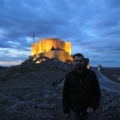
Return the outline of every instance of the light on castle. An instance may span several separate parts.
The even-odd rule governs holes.
[[[47,39],[42,39],[37,43],[32,43],[32,51],[31,55],[32,55],[44,52],[50,51],[53,46],[54,49],[58,49],[63,50],[67,52],[71,55],[71,43],[70,42],[66,42],[62,41],[58,38],[45,38]]]
[[[37,58],[41,56],[43,56],[51,58],[56,58],[63,61],[70,60],[72,60],[71,55],[71,44],[70,42],[66,42],[62,41],[58,38],[45,38],[47,39],[43,38],[45,39],[39,39],[41,40],[37,43],[32,43],[32,50],[31,55],[34,56],[34,60],[33,58],[34,61],[36,57]]]
[[[33,57],[33,62],[34,60],[37,64],[40,63],[40,62],[45,60],[46,59],[38,60],[36,59],[42,57],[47,57],[51,59],[51,58],[55,58],[64,62],[70,62],[70,64],[73,60],[73,58],[71,54],[71,43],[69,42],[65,42],[61,40],[58,38],[44,38],[40,39],[40,41],[35,43],[32,43],[32,46],[31,57]],[[89,59],[86,58],[85,60],[85,64],[86,68],[89,68]]]

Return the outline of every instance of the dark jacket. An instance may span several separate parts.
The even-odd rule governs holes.
[[[82,74],[83,75],[80,75],[74,70],[69,73],[66,75],[63,90],[62,102],[63,104],[63,110],[64,114],[69,114],[71,108],[74,112],[78,113],[81,112],[85,112],[88,107],[90,107],[94,110],[96,110],[98,108],[100,100],[100,95],[101,95],[99,83],[95,73],[94,72],[94,71],[87,69],[85,69]]]

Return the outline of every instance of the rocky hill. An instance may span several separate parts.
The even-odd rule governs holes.
[[[56,59],[42,58],[38,59],[42,62],[39,64],[35,64],[36,61],[33,61],[32,59],[24,61],[21,65],[15,66],[10,67],[0,72],[0,120],[63,120],[62,103],[61,98],[62,100],[62,89],[63,87],[59,85],[63,81],[65,76],[69,71],[73,69],[73,68],[72,64],[67,64],[69,63],[59,61]],[[96,113],[98,120],[119,120],[120,116],[119,114],[120,108],[120,95],[117,93],[107,91],[102,89],[101,91],[102,93],[100,106],[96,112]]]
[[[9,67],[6,67],[0,66],[0,71],[4,70],[5,69]]]

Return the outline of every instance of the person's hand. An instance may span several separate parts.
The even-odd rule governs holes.
[[[90,115],[91,114],[95,111],[90,107],[88,109],[87,107],[87,111]]]
[[[70,118],[70,114],[65,114],[64,116],[65,120],[71,119]]]

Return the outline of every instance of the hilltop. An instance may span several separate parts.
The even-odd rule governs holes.
[[[42,58],[40,58],[41,62],[40,64],[36,64],[36,61],[34,61],[31,59],[25,61],[20,65],[10,67],[2,71],[1,72],[0,81],[3,82],[1,87],[0,88],[13,88],[33,87],[39,86],[40,83],[40,85],[42,84],[46,85],[47,84],[54,84],[54,81],[58,82],[58,83],[62,81],[64,78],[65,74],[73,68],[72,64],[69,64],[65,62],[62,62],[56,59]]]
[[[0,71],[4,70],[9,67],[6,67],[0,66]]]
[[[73,69],[73,65],[66,62],[62,62],[56,59],[43,58],[39,58],[36,60],[34,61],[31,59],[25,61],[20,65],[10,67],[4,70],[0,71],[0,114],[2,114],[2,116],[0,116],[0,120],[24,120],[22,119],[29,120],[62,120],[63,118],[62,105],[62,90],[63,86],[59,86],[60,83],[64,81],[64,78],[67,73]],[[118,120],[119,116],[120,106],[120,95],[117,93],[113,92],[109,92],[105,90],[102,89],[101,103],[96,113],[99,118],[98,120]],[[40,63],[36,65],[36,61],[39,59]]]

